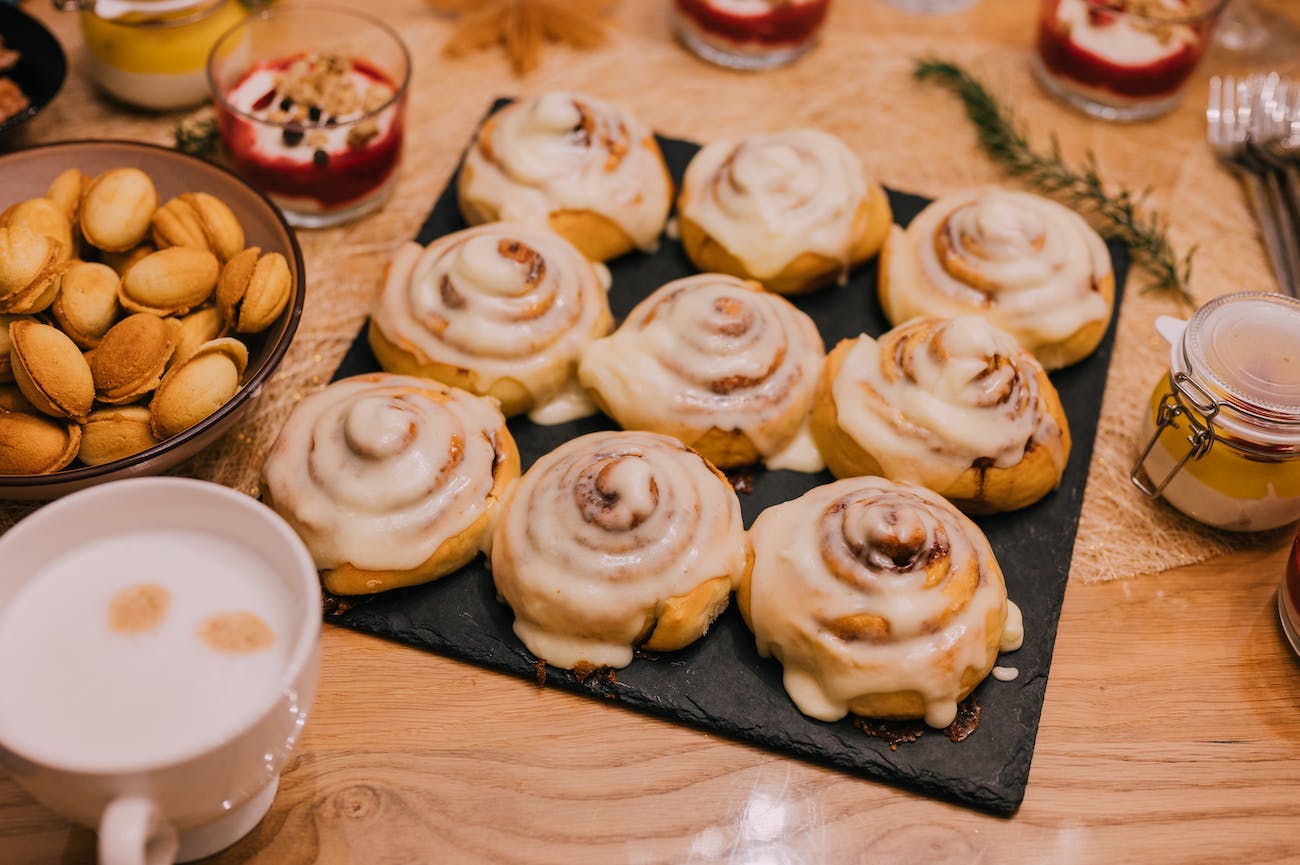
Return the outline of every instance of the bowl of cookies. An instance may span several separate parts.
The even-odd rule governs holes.
[[[166,148],[130,141],[71,141],[18,151],[0,157],[0,499],[49,499],[107,480],[164,473],[219,438],[254,400],[287,351],[301,315],[305,294],[304,262],[295,235],[274,205],[226,169]]]

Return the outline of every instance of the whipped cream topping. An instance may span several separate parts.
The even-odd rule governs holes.
[[[493,401],[425,379],[373,373],[341,380],[302,400],[291,413],[264,466],[265,486],[272,504],[306,542],[320,570],[347,564],[370,570],[407,570],[423,564],[444,542],[469,528],[494,501],[495,470],[504,453],[505,421]]]
[[[865,334],[857,338],[841,366],[831,388],[840,428],[874,456],[891,478],[941,490],[950,486],[978,460],[1004,469],[1019,463],[1031,443],[1046,447],[1060,473],[1067,459],[1063,433],[1050,411],[1039,382],[1040,364],[1008,335],[977,315],[947,320],[931,318],[914,319],[885,334],[878,341]]]
[[[1093,16],[1088,12],[1092,4],[1085,0],[1059,0],[1056,10],[1057,26],[1068,31],[1070,41],[1078,48],[1119,66],[1144,67],[1178,54],[1188,46],[1198,43],[1197,33],[1190,26],[1170,23],[1154,26],[1123,12]],[[1162,0],[1161,4],[1168,17],[1187,16],[1195,12],[1182,0]]]
[[[671,183],[651,130],[640,121],[599,100],[567,92],[549,92],[504,108],[481,129],[465,160],[467,182],[461,187],[462,198],[489,203],[501,220],[522,222],[545,227],[552,211],[595,211],[619,226],[641,251],[654,251],[669,214],[672,196]]]
[[[742,262],[749,273],[761,279],[775,277],[800,254],[810,251],[850,266],[855,218],[869,191],[861,162],[841,140],[823,131],[800,129],[715,142],[704,147],[689,163],[682,186],[682,215],[698,225]]]
[[[669,599],[684,596],[713,578],[737,581],[745,568],[748,550],[735,491],[700,456],[670,437],[645,432],[599,432],[573,439],[538,460],[513,489],[493,533],[492,570],[497,590],[515,612],[514,630],[530,651],[553,665],[572,669],[580,663],[618,668],[631,663],[635,642],[645,638]]]
[[[895,323],[920,315],[953,317],[970,312],[979,312],[1013,335],[1029,350],[1066,339],[1089,322],[1107,319],[1111,306],[1095,286],[1111,273],[1109,254],[1100,236],[1074,211],[1037,195],[998,189],[979,189],[941,198],[927,206],[905,230],[895,226],[888,241],[887,253],[890,283],[898,289],[890,293],[887,313]]]
[[[437,362],[474,372],[477,390],[486,393],[494,382],[507,378],[520,382],[538,406],[560,396],[575,373],[579,355],[589,342],[607,332],[612,323],[606,292],[595,270],[575,247],[550,231],[520,224],[492,223],[440,237],[426,249],[410,242],[399,249],[391,264],[372,320],[387,339],[417,356],[421,363]]]
[[[700,274],[667,283],[636,306],[614,334],[591,344],[583,354],[578,376],[584,386],[598,393],[624,428],[650,429],[693,441],[711,429],[743,432],[764,457],[774,455],[792,443],[810,411],[824,347],[815,323],[785,298],[759,290],[756,284],[721,274]]]
[[[926,724],[943,728],[953,721],[962,695],[961,676],[969,669],[984,672],[992,666],[1007,617],[1007,598],[1001,571],[981,530],[937,494],[919,487],[870,477],[846,479],[814,489],[798,499],[767,508],[748,532],[756,554],[747,606],[759,653],[782,662],[784,687],[802,713],[826,722],[843,718],[858,697],[916,691],[923,699]]]

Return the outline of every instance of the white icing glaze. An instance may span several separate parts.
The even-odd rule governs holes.
[[[775,656],[783,665],[785,688],[802,713],[829,722],[843,717],[856,697],[914,691],[922,697],[928,725],[941,728],[952,722],[961,695],[961,675],[968,669],[987,670],[995,659],[988,652],[990,625],[1001,632],[1007,611],[1003,578],[986,539],[977,527],[940,496],[922,488],[875,478],[851,478],[816,488],[798,499],[766,509],[748,532],[756,554],[749,599],[749,618],[760,654]],[[837,635],[836,623],[850,616],[870,616],[884,623],[885,632],[866,638]]]
[[[786,470],[812,474],[820,472],[826,468],[824,461],[811,434],[809,422],[807,416],[795,436],[783,449],[765,458],[764,463],[767,468],[777,470]]]
[[[572,378],[583,347],[607,331],[611,323],[607,295],[590,263],[570,243],[549,231],[519,224],[493,223],[443,236],[425,249],[407,243],[393,258],[372,320],[387,339],[416,356],[421,363],[438,362],[473,372],[476,390],[486,393],[496,381],[507,378],[520,382],[538,406],[558,397]]]
[[[1036,375],[1042,366],[1009,335],[978,316],[963,316],[946,321],[932,318],[913,319],[876,340],[864,334],[857,339],[842,363],[831,388],[840,428],[878,460],[885,475],[943,491],[979,459],[1003,469],[1020,463],[1030,442],[1045,446],[1060,473],[1067,461],[1062,430],[1048,409]]]
[[[749,273],[761,279],[773,278],[801,253],[810,251],[841,262],[846,270],[850,264],[855,216],[870,192],[860,160],[840,139],[819,130],[800,129],[715,142],[704,147],[690,162],[682,184],[683,216],[700,226],[742,262]]]
[[[636,306],[613,335],[592,343],[583,354],[578,376],[584,386],[598,393],[624,428],[653,429],[693,442],[711,428],[742,431],[764,456],[774,455],[791,445],[809,412],[824,349],[819,333],[811,319],[783,297],[757,290],[756,284],[719,274],[700,274],[667,283]]]
[[[992,676],[999,681],[1007,682],[1015,680],[1019,675],[1019,668],[1002,666],[993,666],[991,673]]]
[[[504,429],[504,419],[493,401],[425,379],[374,373],[338,381],[301,401],[293,410],[264,465],[264,480],[271,502],[303,538],[319,568],[327,569],[350,563],[359,568],[374,570],[407,570],[424,563],[444,541],[468,529],[488,505],[501,448],[496,436]]]
[[[623,667],[632,661],[633,644],[660,613],[666,600],[687,594],[706,581],[720,576],[737,581],[746,565],[746,545],[736,493],[698,456],[670,437],[644,432],[599,432],[573,439],[540,458],[518,483],[502,511],[492,538],[492,571],[497,591],[515,612],[514,630],[530,651],[555,666],[571,668],[584,661],[596,666]]]
[[[540,404],[528,413],[529,420],[536,424],[545,426],[556,425],[596,414],[599,410],[588,394],[574,378],[568,378],[561,389],[544,403]]]
[[[671,183],[651,130],[640,121],[599,100],[567,92],[548,92],[503,108],[492,120],[487,132],[481,132],[465,158],[468,181],[462,190],[462,198],[489,204],[503,220],[518,221],[546,227],[549,214],[557,210],[592,211],[601,214],[620,227],[640,250],[654,251],[671,207]]]
[[[1076,212],[1041,196],[998,189],[979,189],[935,200],[905,230],[894,227],[888,241],[889,280],[894,289],[890,292],[886,312],[895,324],[920,315],[951,317],[978,312],[1015,336],[1029,350],[1067,338],[1088,323],[1109,318],[1110,304],[1094,287],[1111,272],[1109,254],[1102,239]],[[983,285],[973,286],[947,267],[937,248],[947,247],[951,262],[976,275]]]
[[[1007,617],[999,647],[999,652],[1009,652],[1019,650],[1023,644],[1024,632],[1022,612],[1015,602],[1008,600]]]
[[[1170,24],[1157,30],[1143,25],[1132,16],[1121,12],[1095,20],[1089,13],[1090,3],[1085,0],[1060,0],[1056,9],[1057,26],[1068,30],[1070,40],[1076,47],[1119,66],[1144,67],[1181,53],[1187,45],[1195,45],[1198,40],[1195,30],[1185,25]],[[1162,5],[1172,14],[1187,14],[1189,10],[1186,5],[1178,0],[1166,0]]]

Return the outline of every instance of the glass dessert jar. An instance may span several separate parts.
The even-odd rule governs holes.
[[[1181,89],[1208,48],[1217,19],[1227,0],[1041,0],[1037,48],[1030,58],[1034,73],[1046,90],[1071,105],[1091,115],[1110,120],[1127,121],[1147,119],[1165,113],[1177,105]]]
[[[170,110],[198,104],[210,95],[204,66],[212,47],[221,35],[245,17],[244,8],[238,0],[54,0],[58,9],[79,11],[88,77],[110,96],[134,106],[156,110]]]
[[[207,64],[220,128],[230,166],[279,205],[292,225],[321,228],[355,218],[381,206],[392,189],[403,143],[405,107],[411,67],[408,51],[396,32],[381,21],[349,9],[307,5],[272,8],[247,19],[219,39]]]
[[[816,45],[831,0],[674,0],[672,8],[673,29],[680,42],[702,59],[731,68],[753,70],[767,69],[792,63]]]
[[[1277,294],[1247,292],[1224,296],[1203,306],[1188,323],[1162,316],[1155,328],[1171,345],[1170,370],[1157,382],[1144,423],[1144,447],[1130,475],[1133,481],[1147,496],[1164,498],[1169,504],[1203,524],[1234,531],[1256,531],[1279,527],[1300,518],[1300,301]]]

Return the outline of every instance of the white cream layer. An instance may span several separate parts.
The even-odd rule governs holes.
[[[1139,26],[1131,15],[1119,12],[1104,23],[1093,20],[1089,13],[1090,3],[1085,0],[1060,0],[1056,10],[1057,26],[1068,28],[1070,41],[1077,47],[1118,66],[1143,67],[1171,57],[1183,51],[1186,45],[1197,43],[1197,33],[1188,26],[1171,24],[1161,28],[1161,32]],[[1173,14],[1186,14],[1188,10],[1186,5],[1175,0],[1164,0],[1163,5]]]

